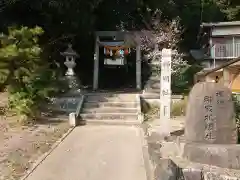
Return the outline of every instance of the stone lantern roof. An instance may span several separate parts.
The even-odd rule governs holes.
[[[61,55],[66,56],[68,56],[79,57],[78,53],[72,49],[72,45],[70,44],[69,43],[68,48],[66,51],[61,53]]]

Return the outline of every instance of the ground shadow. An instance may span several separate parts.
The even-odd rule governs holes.
[[[179,129],[181,130],[177,130],[170,133],[171,136],[182,136],[183,135],[185,130],[183,129]]]
[[[5,115],[6,111],[6,107],[0,107],[0,116],[3,115]]]
[[[45,106],[47,107],[43,107],[41,108],[41,112],[40,114],[36,119],[34,123],[34,124],[39,125],[37,124],[42,125],[46,125],[44,124],[51,125],[56,125],[60,123],[66,122],[67,119],[68,121],[68,113],[62,110],[54,110],[49,107]]]
[[[83,126],[87,125],[87,121],[82,119],[81,116],[79,119],[78,117],[77,124],[79,126]]]
[[[61,123],[66,122],[66,120],[60,119],[50,119],[42,118],[38,118],[35,124],[38,125],[36,124],[43,125],[56,125]]]

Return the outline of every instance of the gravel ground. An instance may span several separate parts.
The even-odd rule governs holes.
[[[0,96],[0,133],[0,180],[19,180],[25,171],[29,169],[34,161],[38,159],[39,156],[50,149],[53,143],[59,139],[69,128],[68,122],[64,120],[60,119],[57,121],[48,121],[49,119],[41,124],[37,124],[30,126],[20,126],[17,122],[17,117],[9,115],[9,114],[4,112],[4,108],[7,102],[7,97],[6,93],[1,93]]]

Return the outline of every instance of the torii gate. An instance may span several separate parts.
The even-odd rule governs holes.
[[[139,91],[141,88],[141,56],[140,41],[136,41],[138,40],[134,37],[134,32],[122,31],[98,31],[95,33],[96,37],[95,47],[94,62],[94,68],[93,85],[93,89],[96,90],[98,89],[99,73],[99,47],[102,46],[103,46],[101,42],[101,38],[108,37],[109,39],[109,37],[113,39],[112,41],[124,41],[125,44],[130,47],[135,47],[136,49],[136,87]]]

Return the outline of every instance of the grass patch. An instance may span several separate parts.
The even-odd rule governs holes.
[[[171,108],[171,116],[185,116],[186,114],[187,105],[188,101],[186,97],[184,99],[176,102],[172,103]]]
[[[142,112],[144,116],[144,121],[150,121],[154,119],[159,118],[160,114],[160,109],[159,105],[155,104],[151,104],[142,99],[141,102],[141,106]],[[187,102],[187,98],[183,98],[185,99],[175,102],[174,101],[171,105],[171,117],[180,116],[185,116],[186,112]]]

